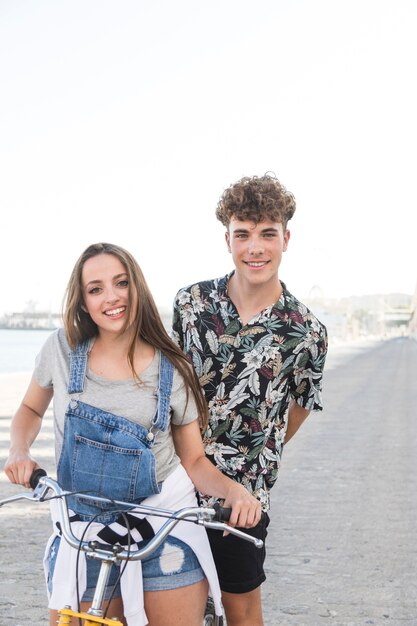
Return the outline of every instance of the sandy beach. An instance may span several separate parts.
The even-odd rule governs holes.
[[[0,417],[10,417],[16,409],[31,379],[31,372],[21,372],[23,373],[7,374],[0,374]]]

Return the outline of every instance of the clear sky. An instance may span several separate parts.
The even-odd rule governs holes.
[[[1,313],[23,308],[30,299],[58,311],[72,265],[87,244],[106,240],[127,247],[137,258],[159,305],[169,307],[178,288],[193,281],[223,275],[233,267],[224,243],[224,228],[215,220],[214,211],[221,191],[240,177],[273,171],[297,198],[297,213],[290,224],[292,236],[279,276],[300,299],[316,284],[330,297],[393,292],[413,293],[417,282],[416,210],[417,94],[416,90],[417,4],[414,0],[215,0],[122,0],[0,0],[0,223]]]

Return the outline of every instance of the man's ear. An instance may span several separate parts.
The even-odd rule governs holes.
[[[227,246],[229,253],[231,253],[230,240],[230,236],[229,231],[226,231],[225,236],[225,238]]]
[[[291,234],[289,230],[287,229],[284,234],[284,240],[283,251],[286,251],[288,247],[288,245],[290,238]]]

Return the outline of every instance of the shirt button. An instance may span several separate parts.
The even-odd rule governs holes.
[[[154,437],[154,434],[151,432],[150,431],[147,435],[147,440],[149,441],[153,441]]]
[[[78,406],[78,402],[75,400],[71,400],[70,403],[70,408],[74,409]]]

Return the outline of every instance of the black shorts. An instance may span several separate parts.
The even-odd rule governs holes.
[[[260,521],[254,528],[240,530],[264,541],[264,545],[261,549],[256,547],[251,543],[230,534],[224,537],[222,531],[207,529],[208,536],[218,575],[220,586],[222,591],[233,593],[245,593],[253,590],[260,586],[266,578],[263,566],[266,554],[265,543],[269,521],[269,516],[264,512]]]

